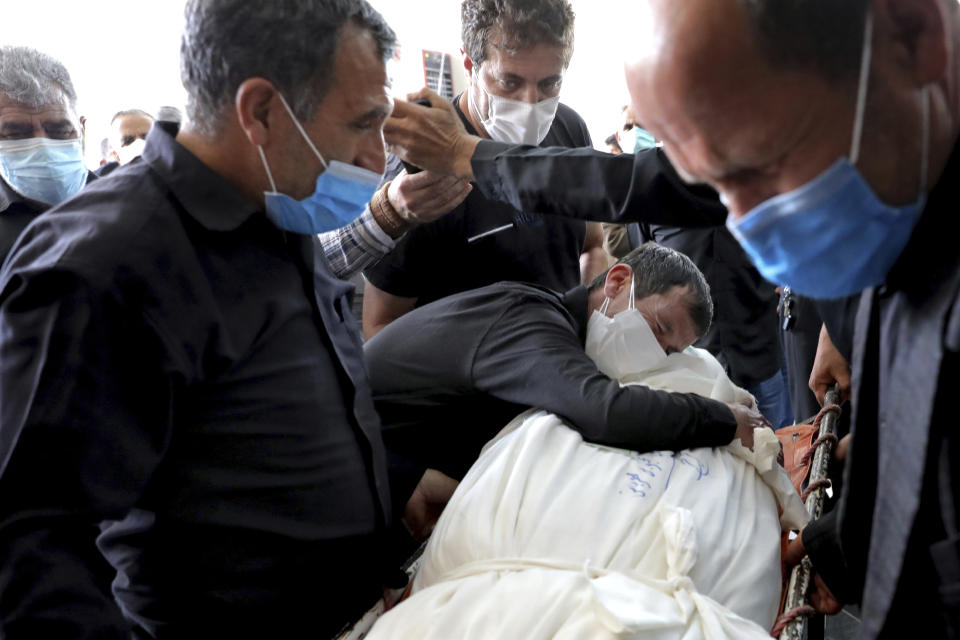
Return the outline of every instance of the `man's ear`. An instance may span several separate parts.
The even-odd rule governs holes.
[[[267,145],[270,139],[271,125],[276,119],[278,110],[285,111],[279,99],[279,94],[271,82],[262,78],[249,78],[238,87],[235,98],[235,105],[238,122],[243,133],[252,144],[258,146]]]
[[[466,53],[465,49],[461,48],[461,53],[463,56],[463,66],[466,72],[469,81],[472,77],[472,73],[474,69],[474,63],[471,57]]]
[[[906,71],[911,75],[918,86],[924,86],[941,80],[946,73],[949,64],[948,23],[947,9],[941,0],[874,0],[874,9],[876,16],[878,30],[892,40],[894,51],[901,54],[904,62],[908,67]]]
[[[624,264],[617,264],[610,268],[607,274],[604,285],[604,295],[611,300],[615,298],[622,292],[625,287],[629,286],[629,282],[632,275],[632,271],[630,267]]]

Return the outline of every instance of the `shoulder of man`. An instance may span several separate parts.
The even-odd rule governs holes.
[[[554,137],[558,138],[554,144],[573,147],[588,147],[593,145],[586,122],[574,109],[561,102],[558,106],[553,125],[548,135],[548,139]]]
[[[158,183],[153,177],[145,163],[137,163],[123,171],[119,171],[106,180],[91,181],[77,195],[45,212],[32,221],[12,248],[3,272],[5,280],[13,270],[35,271],[51,268],[63,268],[85,274],[93,287],[101,279],[105,284],[126,268],[145,260],[159,248],[155,222],[161,225],[169,223],[171,216],[156,216],[160,209],[157,204],[165,200]]]

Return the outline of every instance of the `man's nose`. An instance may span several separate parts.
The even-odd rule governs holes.
[[[535,104],[542,99],[539,89],[536,85],[528,85],[523,91],[520,98],[521,100],[530,104]]]

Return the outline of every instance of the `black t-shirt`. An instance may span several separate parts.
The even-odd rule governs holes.
[[[489,200],[476,187],[461,205],[437,221],[419,226],[402,237],[393,251],[364,273],[367,279],[378,288],[396,296],[417,298],[419,306],[452,294],[506,280],[532,282],[556,291],[565,291],[578,285],[581,279],[579,260],[585,243],[586,222],[529,212],[521,212],[506,204]],[[560,104],[552,126],[541,146],[583,147],[592,145],[585,122],[570,107]],[[384,181],[394,178],[403,169],[399,157],[389,156]],[[476,133],[457,105],[459,97],[452,101],[468,131]],[[505,229],[484,237],[470,240],[481,234],[501,227]]]

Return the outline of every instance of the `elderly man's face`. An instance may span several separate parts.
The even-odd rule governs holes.
[[[335,160],[365,168],[381,174],[385,167],[385,145],[382,131],[384,122],[391,112],[393,105],[385,64],[378,52],[375,40],[369,32],[348,24],[343,31],[335,61],[333,81],[313,119],[303,124],[305,131],[328,163]],[[302,199],[313,193],[317,176],[324,168],[291,123],[289,142],[284,145],[284,154],[276,160],[277,165],[273,170],[276,177],[293,182],[280,190],[297,199]]]
[[[650,33],[638,34],[636,57],[626,67],[633,111],[664,144],[664,149],[684,179],[712,184],[723,196],[733,217],[739,217],[769,198],[802,186],[850,151],[856,100],[856,82],[832,83],[812,72],[792,72],[770,67],[757,47],[746,17],[737,0],[691,0],[679,3],[668,0],[648,0]],[[864,129],[864,140],[858,168],[882,199],[895,205],[915,201],[919,186],[918,167],[922,110],[918,92],[898,91],[887,81],[883,57],[874,56]]]
[[[136,144],[139,148],[137,141],[144,141],[153,123],[152,119],[141,114],[132,113],[119,116],[112,122],[110,140],[112,150],[111,157],[122,164],[126,164],[139,154],[131,154],[127,150]]]
[[[0,92],[0,141],[17,140],[33,138],[47,138],[59,140],[75,139],[81,136],[81,123],[75,112],[70,108],[68,98],[60,91],[56,91],[56,97],[51,103],[35,108],[15,101]]]

